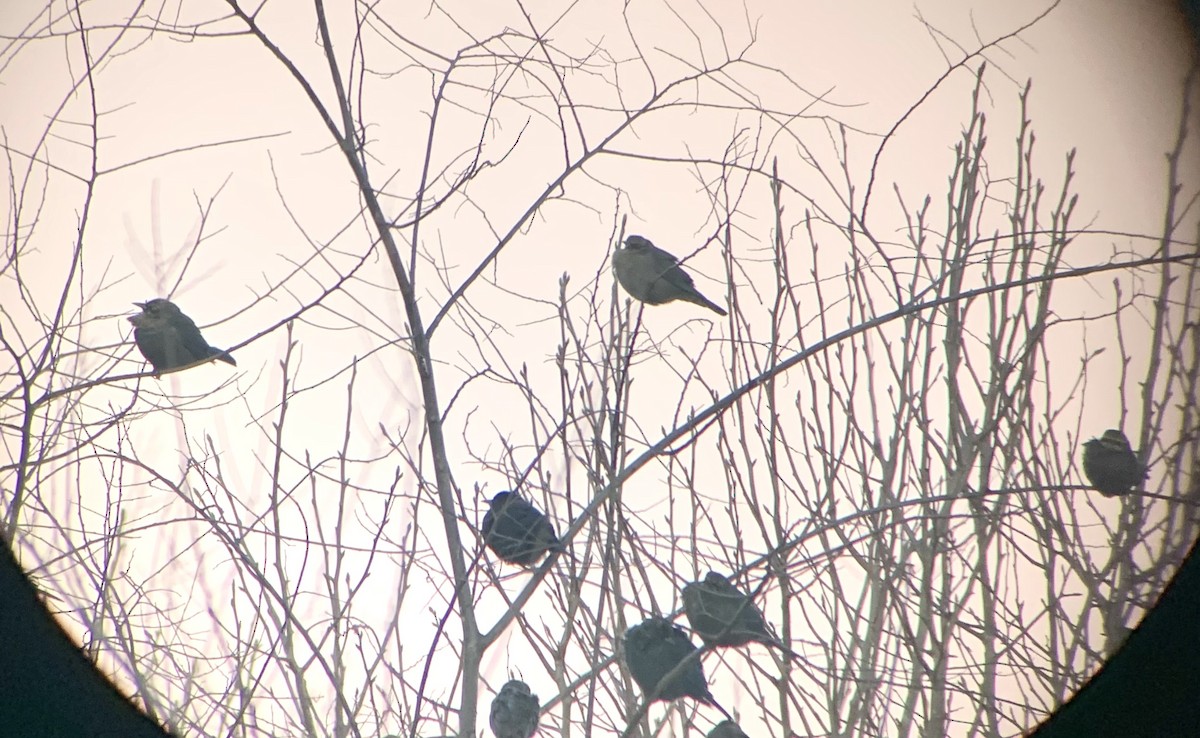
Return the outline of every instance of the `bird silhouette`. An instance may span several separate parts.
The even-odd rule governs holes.
[[[710,571],[703,580],[690,583],[681,588],[685,613],[692,628],[708,646],[740,646],[753,642],[757,642],[787,650],[779,640],[769,632],[761,612],[746,594],[739,590],[723,575]]]
[[[706,738],[748,738],[747,734],[743,731],[737,723],[731,720],[725,720],[714,726],[708,733]]]
[[[778,649],[791,659],[800,659],[799,654],[784,645],[769,629],[760,610],[747,595],[738,589],[723,575],[710,571],[703,580],[686,584],[682,590],[684,611],[692,628],[710,648],[720,646],[737,647],[753,642],[761,643]]]
[[[531,738],[537,730],[540,705],[537,696],[532,693],[528,685],[522,681],[514,679],[504,684],[492,702],[490,709],[490,726],[496,738]]]
[[[658,305],[677,300],[682,300],[706,307],[724,316],[726,311],[705,297],[696,290],[691,276],[683,270],[675,256],[654,246],[648,239],[638,235],[629,235],[623,247],[613,252],[612,263],[617,279],[626,292],[639,301],[652,305]]]
[[[155,298],[143,303],[132,303],[143,310],[127,319],[134,325],[134,338],[138,348],[157,374],[211,359],[217,359],[236,366],[236,362],[228,352],[212,347],[206,342],[196,324],[173,303],[163,298]]]
[[[1093,438],[1085,442],[1083,453],[1083,470],[1092,486],[1106,496],[1117,496],[1127,493],[1145,479],[1146,471],[1139,462],[1126,436],[1119,429],[1109,429],[1099,438]]]
[[[555,530],[545,515],[530,503],[512,492],[502,491],[491,498],[489,510],[485,514],[482,524],[482,534],[486,545],[503,561],[523,566],[533,566],[552,549],[561,549]]]
[[[708,688],[699,657],[693,659],[669,680],[663,680],[686,659],[698,650],[680,627],[661,617],[652,617],[626,630],[624,641],[624,652],[626,663],[634,680],[650,701],[668,701],[687,696],[716,707],[729,718],[728,713],[716,702]]]

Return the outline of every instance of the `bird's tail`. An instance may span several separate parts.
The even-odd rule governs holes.
[[[700,701],[710,705],[717,709],[729,720],[734,720],[734,717],[713,697],[711,693],[706,690],[706,694],[700,698]]]
[[[210,347],[210,357],[214,359],[220,360],[234,366],[238,366],[236,362],[230,354],[226,351],[212,347]]]
[[[724,317],[728,312],[705,297],[697,291],[694,290],[683,299],[696,304],[705,307]]]

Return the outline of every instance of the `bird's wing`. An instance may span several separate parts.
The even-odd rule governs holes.
[[[679,263],[677,258],[673,254],[650,244],[648,251],[654,265],[664,270]]]
[[[195,323],[185,315],[179,314],[178,319],[177,331],[180,343],[185,352],[190,355],[189,363],[210,357],[212,349],[207,343]]]

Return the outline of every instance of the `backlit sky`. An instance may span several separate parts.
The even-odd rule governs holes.
[[[727,101],[742,96],[782,116],[799,113],[784,136],[747,114],[703,112],[685,103],[637,124],[566,184],[528,220],[523,213],[582,146],[571,119],[548,116],[537,77],[492,79],[489,67],[464,61],[459,86],[439,112],[431,191],[437,194],[466,169],[476,140],[488,165],[464,198],[451,200],[423,223],[415,277],[427,327],[441,304],[511,228],[519,232],[468,293],[478,312],[447,314],[435,344],[445,406],[459,386],[452,426],[457,485],[465,498],[509,487],[515,474],[478,462],[515,439],[514,468],[533,463],[524,399],[470,376],[480,363],[526,365],[539,386],[555,387],[559,278],[568,272],[567,298],[607,308],[613,294],[607,259],[621,223],[688,260],[703,293],[726,303],[724,246],[751,266],[734,276],[740,303],[759,310],[772,224],[763,180],[749,180],[733,244],[720,229],[712,169],[679,164],[684,157],[715,160],[731,150],[769,168],[769,149],[796,190],[789,216],[811,207],[831,212],[851,188],[825,175],[840,174],[841,124],[847,130],[846,170],[860,204],[881,137],[897,126],[879,158],[867,221],[881,240],[904,240],[898,194],[909,208],[943,193],[979,64],[989,64],[984,93],[995,182],[1012,176],[1018,95],[1028,80],[1039,176],[1057,194],[1071,148],[1080,203],[1072,224],[1113,234],[1084,240],[1065,259],[1072,266],[1104,262],[1116,251],[1149,254],[1162,227],[1168,151],[1174,145],[1191,42],[1172,3],[1118,0],[889,2],[616,3],[605,0],[516,4],[466,1],[433,4],[397,2],[376,7],[412,44],[369,43],[370,75],[361,102],[375,179],[407,259],[412,202],[425,156],[435,78],[419,72],[469,43],[513,28],[527,33],[522,6],[554,47],[595,61],[569,74],[589,146],[620,117],[616,103],[635,104],[660,83],[747,47],[755,67],[730,74]],[[161,407],[133,423],[127,441],[156,468],[182,470],[182,457],[208,456],[203,436],[212,434],[223,481],[249,509],[265,500],[271,477],[272,429],[282,391],[279,363],[294,340],[288,445],[293,469],[334,459],[352,425],[349,455],[362,461],[362,488],[377,491],[400,469],[400,490],[415,494],[413,476],[392,446],[422,443],[420,404],[402,307],[380,250],[316,307],[308,307],[366,253],[372,238],[344,158],[297,84],[217,1],[141,9],[134,29],[120,29],[136,4],[84,4],[92,58],[105,56],[94,79],[99,122],[98,186],[84,211],[90,94],[70,94],[83,66],[71,8],[51,5],[52,29],[33,41],[14,38],[46,25],[42,4],[17,0],[0,6],[0,126],[19,193],[0,204],[6,223],[22,212],[23,281],[42,318],[53,314],[85,211],[84,260],[70,302],[87,322],[77,347],[81,373],[130,374],[143,368],[124,319],[132,301],[171,294],[219,347],[236,346],[237,372],[216,364],[166,378],[116,381],[92,407]],[[257,17],[328,103],[333,95],[306,3],[266,2]],[[701,391],[679,400],[676,364],[639,374],[642,413],[630,433],[639,449],[709,400]],[[157,525],[190,512],[146,493],[125,502],[148,529],[127,545],[138,552],[193,552],[198,561],[222,561],[223,553],[188,538],[203,527]],[[728,337],[726,325],[674,304],[647,313],[647,329],[677,361]],[[555,686],[519,648],[502,642],[483,664],[492,689],[518,664],[536,692],[553,695]],[[1111,276],[1063,287],[1075,316],[1094,316],[1112,308]],[[838,272],[849,261],[828,225],[816,224],[823,272]],[[1033,26],[969,59],[905,119],[906,113],[966,51],[1017,31],[1046,12]],[[505,101],[484,124],[480,90],[503,83],[528,105]],[[197,589],[219,598],[234,580],[228,569],[199,567]],[[1074,410],[1084,428],[1103,428],[1119,415],[1113,406],[1091,402]],[[196,39],[149,28],[151,11],[177,24],[200,23]],[[1113,350],[1098,358],[1094,382],[1116,380],[1121,358]],[[348,5],[329,2],[340,44],[354,20]],[[362,358],[352,409],[346,410],[350,357]],[[376,561],[380,602],[390,603],[392,572]],[[730,390],[712,353],[704,361],[717,394]],[[325,497],[304,510],[327,522],[338,505]],[[130,572],[154,571],[161,557],[131,555]],[[1183,178],[1196,190],[1196,147],[1185,155]],[[23,180],[31,150],[52,169]],[[1064,365],[1077,372],[1079,347],[1060,344]],[[58,479],[63,500],[81,498],[78,481]],[[410,511],[399,509],[389,544],[397,546]],[[732,687],[718,697],[744,711],[746,695]],[[498,357],[471,342],[479,332],[493,336]],[[428,609],[442,606],[441,593],[421,590]],[[555,460],[555,481],[579,471]],[[283,521],[301,537],[301,511]],[[363,519],[380,513],[364,492]],[[10,277],[3,285],[5,307],[16,293]],[[462,527],[475,524],[477,510],[467,505]],[[177,256],[201,238],[187,265]],[[622,76],[615,86],[608,70],[615,59]],[[430,525],[428,546],[445,545]],[[699,93],[683,84],[680,100]]]

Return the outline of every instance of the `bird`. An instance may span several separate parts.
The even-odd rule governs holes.
[[[501,491],[490,500],[490,507],[484,516],[481,531],[486,545],[503,561],[527,567],[535,565],[551,550],[561,550],[560,542],[552,525],[545,515],[529,502],[510,491]]]
[[[529,686],[521,680],[513,679],[504,684],[492,702],[490,709],[490,727],[496,738],[530,738],[537,732],[540,704],[537,696],[532,693]]]
[[[627,630],[624,639],[624,652],[626,663],[634,680],[650,701],[669,701],[685,696],[691,697],[703,703],[715,706],[729,717],[728,713],[716,702],[708,688],[699,657],[692,658],[689,664],[668,681],[662,681],[686,659],[698,650],[680,627],[661,617],[651,617]]]
[[[1099,438],[1093,438],[1085,442],[1083,453],[1083,468],[1086,476],[1094,488],[1106,496],[1117,496],[1127,493],[1146,477],[1146,470],[1139,462],[1126,436],[1118,429],[1109,429]]]
[[[658,305],[677,300],[682,300],[706,307],[722,316],[728,315],[726,311],[705,297],[696,290],[691,276],[683,270],[675,256],[654,246],[649,240],[639,235],[630,235],[626,240],[623,248],[615,250],[612,257],[612,264],[617,279],[626,292],[639,301],[652,305]]]
[[[705,738],[748,738],[747,734],[743,731],[737,723],[731,720],[724,720],[713,727]]]
[[[217,359],[236,366],[236,362],[228,352],[211,346],[204,339],[195,323],[172,302],[163,298],[154,298],[145,303],[132,303],[141,309],[140,313],[129,317],[128,321],[133,324],[135,342],[144,357],[153,367],[156,374],[180,368],[208,359]]]
[[[740,646],[753,642],[757,642],[787,650],[780,641],[769,632],[761,611],[754,605],[749,596],[738,589],[723,575],[710,571],[703,580],[690,583],[682,588],[684,611],[692,628],[709,647],[720,646]]]

